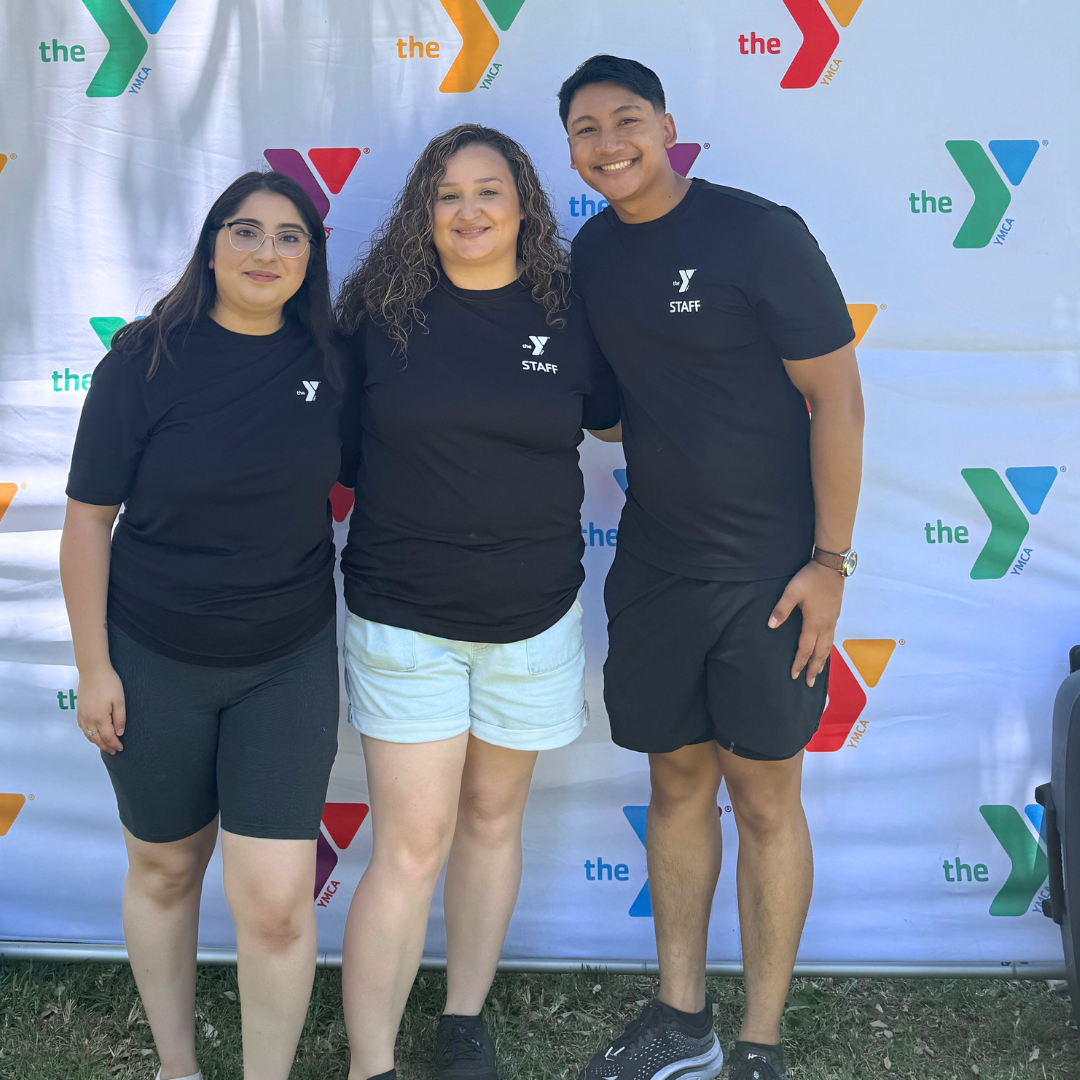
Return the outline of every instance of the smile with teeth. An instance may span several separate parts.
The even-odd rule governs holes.
[[[600,170],[608,173],[612,172],[621,171],[629,167],[634,163],[634,158],[599,166]]]
[[[475,237],[487,231],[487,227],[479,226],[470,228],[458,229],[457,231],[460,236],[467,237]]]

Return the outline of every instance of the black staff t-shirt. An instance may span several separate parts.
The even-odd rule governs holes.
[[[351,393],[343,418],[345,452],[342,483],[356,488],[356,501],[342,562],[348,610],[369,620],[455,640],[501,643],[532,637],[556,623],[571,606],[583,579],[580,510],[584,492],[577,451],[584,427],[607,428],[619,421],[617,386],[592,337],[579,300],[572,298],[563,330],[547,325],[544,310],[520,281],[497,290],[458,290],[444,279],[422,302],[427,332],[414,327],[403,357],[380,327],[367,322],[355,338],[355,401]]]
[[[793,573],[810,558],[815,531],[806,402],[787,376],[783,363],[825,355],[852,341],[854,334],[844,299],[823,253],[797,213],[752,194],[695,179],[680,203],[663,217],[640,224],[624,224],[610,207],[584,224],[573,243],[574,276],[598,342],[616,373],[621,390],[627,493],[618,543],[649,564],[673,573],[710,580],[759,580]]]
[[[113,534],[108,603],[109,619],[152,651],[186,662],[214,666],[247,666],[284,655],[320,630],[334,613],[333,552],[328,496],[340,466],[339,399],[325,378],[321,352],[304,328],[290,323],[270,336],[251,336],[230,332],[206,317],[171,340],[172,361],[165,360],[147,381],[149,356],[125,357],[111,351],[96,368],[84,405],[73,452],[67,495],[76,501],[100,505],[125,504]]]

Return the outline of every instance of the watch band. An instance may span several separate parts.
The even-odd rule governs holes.
[[[839,553],[828,552],[815,546],[815,548],[811,559],[839,573],[843,573],[844,556]]]

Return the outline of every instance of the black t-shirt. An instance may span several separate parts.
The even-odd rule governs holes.
[[[147,381],[149,356],[125,357],[111,351],[97,367],[82,411],[66,492],[74,500],[97,505],[125,504],[113,534],[108,617],[147,648],[176,659],[207,666],[250,666],[285,654],[319,631],[334,614],[333,551],[328,495],[340,467],[339,398],[325,378],[323,356],[306,330],[291,323],[269,336],[242,335],[225,329],[206,317],[171,340],[172,362],[165,360]]]
[[[356,488],[356,501],[342,562],[348,610],[372,621],[456,640],[502,643],[528,638],[552,626],[570,608],[583,578],[580,509],[584,492],[577,451],[584,427],[607,428],[619,419],[616,384],[591,335],[579,299],[572,299],[563,330],[547,325],[544,310],[520,281],[496,290],[459,290],[443,278],[422,303],[428,333],[414,327],[404,357],[379,326],[366,322],[355,338],[355,383],[343,417],[344,445],[342,483]]]
[[[681,202],[663,217],[641,224],[624,224],[610,207],[584,224],[573,243],[574,276],[594,332],[620,383],[628,485],[618,543],[648,563],[677,574],[711,580],[757,580],[791,574],[809,559],[815,533],[809,450],[809,422],[805,400],[788,378],[782,360],[809,359],[841,348],[855,336],[844,299],[824,256],[798,214],[752,194],[695,179]]]

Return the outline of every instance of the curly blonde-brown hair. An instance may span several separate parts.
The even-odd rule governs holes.
[[[386,220],[372,233],[367,249],[343,283],[336,302],[337,323],[346,334],[354,333],[366,318],[383,327],[400,352],[407,350],[408,338],[414,326],[427,333],[420,304],[439,281],[439,262],[433,239],[433,206],[449,157],[469,145],[486,145],[499,153],[506,161],[513,176],[523,216],[517,240],[518,257],[523,266],[521,279],[531,285],[532,298],[546,310],[546,322],[557,329],[566,323],[561,314],[568,302],[568,253],[547,194],[527,153],[515,140],[495,129],[475,124],[461,124],[433,138],[418,157]]]

